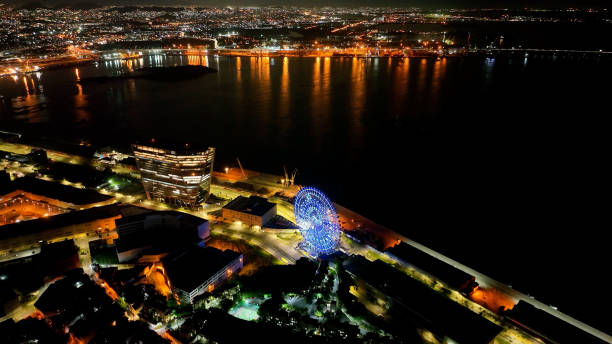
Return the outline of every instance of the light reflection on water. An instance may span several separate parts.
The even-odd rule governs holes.
[[[282,147],[287,141],[300,140],[303,145],[311,145],[317,150],[323,150],[330,145],[336,146],[339,139],[347,149],[363,147],[367,144],[366,138],[373,129],[367,122],[392,120],[398,123],[407,119],[426,117],[444,84],[446,61],[395,59],[263,57],[214,57],[203,55],[167,55],[159,54],[127,59],[108,60],[98,64],[81,66],[77,68],[44,71],[39,80],[31,75],[24,76],[21,85],[0,79],[0,94],[8,95],[0,112],[11,120],[31,123],[52,121],[51,125],[60,125],[67,135],[76,131],[83,135],[98,135],[97,126],[115,122],[123,130],[131,130],[134,136],[144,133],[157,136],[181,136],[188,140],[204,139],[224,143],[229,134]],[[165,82],[137,79],[106,81],[88,81],[88,77],[114,76],[146,67],[176,66],[178,65],[196,65],[214,68],[218,73],[191,80]],[[44,86],[48,91],[44,97],[39,97]],[[417,76],[416,80],[410,81],[413,75]]]
[[[351,62],[351,66],[350,83],[351,87],[350,96],[350,103],[351,117],[349,120],[351,131],[351,139],[353,144],[357,144],[361,139],[363,130],[361,117],[363,112],[366,99],[365,94],[366,78],[363,59],[353,58]]]
[[[396,66],[393,77],[394,83],[393,87],[395,91],[392,95],[392,100],[391,114],[394,119],[398,119],[401,115],[405,102],[406,94],[409,83],[409,77],[410,59],[406,58],[401,59]],[[387,64],[391,67],[392,60],[390,57]]]
[[[14,95],[10,108],[15,112],[28,112],[32,118],[40,116],[39,120],[50,117],[41,113],[46,107],[31,106],[42,99],[36,97],[45,84],[55,90],[44,100],[64,103],[68,108],[63,111],[75,113],[75,122],[94,120],[101,108],[125,109],[133,106],[125,101],[129,98],[137,102],[148,102],[146,108],[154,108],[149,104],[156,101],[155,93],[162,93],[164,99],[171,93],[182,98],[175,104],[177,108],[190,109],[186,113],[198,113],[197,109],[208,112],[209,105],[217,100],[213,95],[221,93],[225,99],[224,109],[238,119],[244,117],[238,113],[247,109],[250,116],[258,116],[255,126],[265,134],[268,128],[284,131],[279,135],[286,136],[291,128],[289,124],[299,117],[298,122],[310,128],[310,133],[320,142],[322,135],[329,134],[332,117],[344,116],[337,112],[345,112],[351,116],[346,118],[351,140],[358,143],[363,134],[363,116],[374,111],[380,116],[388,115],[395,120],[411,114],[413,108],[409,103],[411,59],[312,58],[266,57],[231,57],[211,58],[205,55],[171,56],[160,54],[122,60],[106,60],[97,67],[92,65],[75,68],[71,77],[63,70],[44,71],[39,82],[29,75],[22,78],[22,90],[5,82],[0,82],[1,89],[9,88]],[[172,85],[141,80],[126,80],[124,86],[116,82],[98,83],[82,82],[89,77],[103,75],[114,75],[150,66],[156,66],[193,65],[207,66],[218,69],[217,77],[206,76],[196,81],[187,81]],[[446,60],[432,61],[421,59],[417,69],[416,91],[422,94],[429,93],[429,98],[436,98],[443,83]],[[60,89],[66,87],[71,82],[78,91],[72,102],[68,102]],[[27,106],[16,98],[20,97],[28,97]],[[377,100],[381,94],[388,98],[388,102]],[[280,121],[272,126],[267,122],[276,120]],[[389,80],[381,81],[377,79],[388,76]],[[127,91],[133,97],[125,97]]]
[[[289,106],[290,90],[289,81],[290,77],[289,72],[289,57],[282,57],[282,66],[281,83],[280,90],[279,117],[288,119],[289,115]],[[288,123],[285,120],[284,123]]]

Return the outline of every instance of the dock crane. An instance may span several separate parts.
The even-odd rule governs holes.
[[[290,185],[294,185],[294,181],[296,174],[297,176],[298,171],[298,170],[299,169],[295,168],[292,173],[290,180]]]
[[[297,168],[294,169],[290,177],[289,176],[287,172],[286,166],[283,165],[284,175],[284,179],[281,180],[282,185],[285,186],[289,186],[294,184],[294,183],[295,175],[296,177],[298,171]]]
[[[281,180],[281,184],[284,186],[287,186],[289,183],[289,179],[285,164],[284,166],[283,164],[284,175],[284,179]]]
[[[246,178],[247,177],[245,172],[239,159],[240,158],[237,158],[237,162],[240,168],[243,178]]]

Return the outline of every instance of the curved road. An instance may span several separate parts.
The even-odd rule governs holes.
[[[225,235],[236,238],[243,239],[261,248],[279,259],[285,263],[294,264],[299,258],[304,257],[300,252],[295,249],[299,240],[285,239],[280,239],[276,234],[251,229],[246,226],[232,224],[220,223],[211,226],[211,232]]]

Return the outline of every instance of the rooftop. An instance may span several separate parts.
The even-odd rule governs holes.
[[[512,310],[506,313],[506,316],[514,321],[520,326],[538,334],[553,342],[565,343],[604,344],[604,341],[562,320],[521,300]]]
[[[453,288],[459,290],[469,286],[475,279],[474,277],[458,269],[453,266],[434,257],[404,242],[399,243],[399,244],[389,248],[386,251],[403,261],[427,273],[432,275],[446,283]]]
[[[83,338],[105,327],[110,326],[113,322],[123,318],[123,310],[106,294],[105,290],[94,282],[80,269],[75,269],[67,273],[65,277],[50,284],[34,305],[38,309],[51,319],[52,326],[56,329],[67,329],[76,337]]]
[[[149,248],[149,252],[168,252],[184,246],[193,244],[203,240],[199,236],[198,228],[208,222],[207,220],[193,215],[175,211],[156,211],[119,218],[114,221],[118,229],[119,238],[115,241],[118,252],[123,252],[138,248]]]
[[[233,261],[238,258],[242,254],[229,250],[222,251],[212,247],[194,247],[187,250],[174,252],[166,256],[162,260],[168,276],[171,282],[175,287],[188,292],[192,291]]]
[[[426,285],[410,277],[402,272],[379,260],[371,262],[360,256],[351,256],[342,263],[348,271],[392,299],[400,306],[410,311],[400,313],[407,317],[418,315],[414,320],[419,322],[423,321],[433,326],[429,327],[461,343],[489,343],[501,331],[500,327],[450,299]]]
[[[175,152],[172,154],[181,155],[189,155],[200,154],[207,151],[213,147],[206,147],[202,145],[193,145],[189,143],[184,142],[166,141],[161,141],[152,139],[147,141],[137,142],[132,145],[132,149],[135,150],[136,146],[141,146]]]
[[[121,207],[117,204],[113,204],[103,206],[90,208],[85,210],[75,211],[63,214],[10,224],[1,227],[0,234],[0,240],[4,240],[36,233],[42,231],[69,226],[70,225],[79,224],[96,220],[113,217],[121,215]]]
[[[21,190],[53,199],[76,205],[87,205],[106,201],[112,198],[112,196],[104,195],[94,191],[86,189],[81,189],[54,182],[47,181],[32,177],[26,176],[0,186],[0,194],[4,195],[17,190]]]
[[[177,211],[152,211],[147,209],[142,213],[138,214],[124,217],[116,220],[115,222],[117,226],[122,224],[134,222],[141,221],[148,217],[157,216],[165,216],[174,217],[181,222],[194,226],[198,226],[208,221],[207,220],[190,214]]]
[[[233,200],[223,207],[223,208],[250,214],[258,216],[262,216],[277,204],[272,203],[261,197],[255,196],[246,197],[242,196],[238,196]]]

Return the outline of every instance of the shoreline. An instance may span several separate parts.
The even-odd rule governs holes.
[[[144,49],[131,49],[91,51],[89,56],[80,59],[66,56],[56,56],[41,60],[30,60],[27,65],[18,64],[0,61],[0,76],[20,76],[48,70],[70,68],[107,61],[124,61],[135,60],[148,56],[164,55],[175,56],[238,57],[261,58],[326,58],[379,59],[383,58],[396,59],[420,59],[467,58],[476,57],[487,58],[522,57],[527,58],[533,54],[553,56],[612,57],[612,51],[523,48],[519,49],[476,49],[456,48],[439,51],[419,49],[388,49],[374,55],[368,50],[364,51],[346,50],[317,50],[311,49],[289,50],[257,48],[249,49],[186,49],[168,48],[160,49],[146,48]],[[119,54],[119,56],[109,57],[104,56]],[[140,52],[134,55],[133,51]]]

